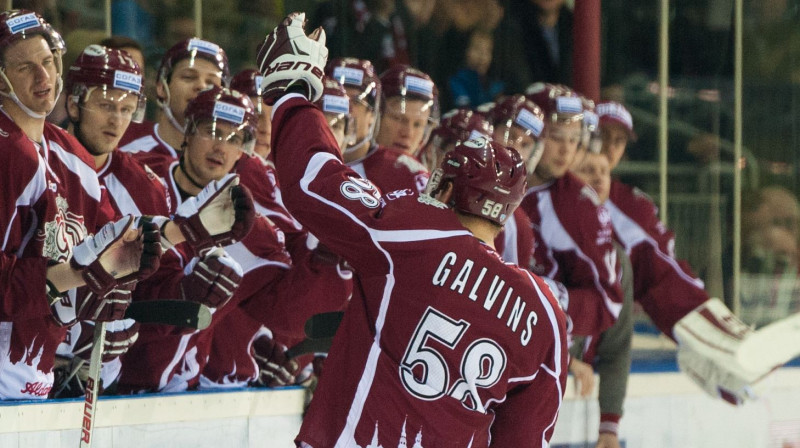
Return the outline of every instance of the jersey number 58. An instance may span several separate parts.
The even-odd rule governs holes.
[[[460,365],[460,376],[451,386],[449,369],[442,354],[428,344],[429,339],[434,339],[454,351],[471,324],[463,320],[455,320],[429,306],[417,327],[404,355],[399,372],[404,387],[417,398],[428,401],[436,400],[447,395],[460,401],[465,408],[483,413],[487,412],[478,395],[477,388],[489,388],[496,384],[501,377],[506,367],[507,359],[505,352],[495,341],[487,338],[478,339],[470,343],[464,352]],[[414,368],[420,375],[414,375]]]

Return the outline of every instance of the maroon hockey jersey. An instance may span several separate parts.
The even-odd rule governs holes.
[[[56,348],[66,333],[66,329],[58,326],[52,318],[45,290],[47,260],[66,261],[71,255],[72,247],[113,217],[113,212],[95,174],[93,159],[73,137],[54,125],[45,122],[42,145],[32,142],[7,114],[0,112],[0,162],[5,174],[0,194],[0,233],[2,237],[2,258],[0,264],[0,388],[0,399],[45,399],[53,384],[52,370]]]
[[[413,192],[402,196],[383,196],[373,184],[341,163],[336,144],[320,111],[302,97],[287,94],[275,107],[273,143],[279,177],[288,209],[327,246],[351,261],[358,275],[356,293],[347,310],[325,365],[325,370],[297,438],[315,448],[339,446],[394,446],[413,437],[426,447],[548,446],[563,394],[567,367],[565,316],[541,279],[518,267],[503,262],[497,253],[471,235],[444,204]]]
[[[598,335],[613,324],[621,309],[623,297],[617,274],[619,270],[608,211],[601,206],[594,190],[570,172],[560,179],[529,189],[520,206],[528,215],[533,225],[534,235],[534,256],[531,260],[529,269],[536,274],[551,278],[564,284],[569,294],[569,305],[567,311],[573,323],[573,334],[589,336]]]
[[[397,191],[420,192],[424,191],[428,180],[429,174],[423,164],[413,157],[409,155],[391,150],[381,146],[374,145],[364,158],[348,163],[348,166],[362,177],[368,179],[382,191],[388,193]]]
[[[633,268],[634,300],[639,302],[656,325],[666,336],[673,337],[672,328],[677,321],[709,299],[702,280],[697,279],[686,262],[677,260],[674,255],[674,235],[658,218],[658,210],[649,197],[637,188],[626,185],[617,180],[612,180],[609,198],[605,205],[609,212],[616,236],[627,252]]]
[[[526,213],[521,208],[517,208],[512,217],[505,224],[503,230],[495,239],[494,243],[496,250],[502,257],[507,262],[527,268],[529,262],[533,256],[533,245],[534,241],[531,222]]]
[[[119,143],[119,149],[123,152],[129,153],[142,163],[147,165],[160,176],[165,177],[164,170],[171,162],[178,159],[179,152],[160,137],[158,133],[159,126],[156,122],[146,121],[142,123],[131,123]]]

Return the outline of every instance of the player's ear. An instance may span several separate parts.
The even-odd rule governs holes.
[[[77,122],[80,116],[79,113],[79,107],[73,96],[67,96],[66,105],[68,116],[71,122]]]

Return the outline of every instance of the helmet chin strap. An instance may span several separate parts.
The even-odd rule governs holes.
[[[166,93],[166,97],[163,101],[158,98],[157,103],[159,105],[171,124],[182,134],[186,133],[185,132],[185,126],[181,125],[176,119],[172,110],[169,104],[170,102],[170,91],[166,81],[163,77],[160,81]]]
[[[9,87],[9,92],[0,91],[0,95],[1,95],[10,99],[25,113],[32,118],[37,119],[44,119],[50,114],[55,107],[55,101],[53,107],[48,112],[43,114],[34,111],[22,103],[18,96],[16,94],[11,83],[6,76],[4,71],[0,69],[0,76],[2,76],[3,80]],[[63,86],[63,82],[59,75],[56,84],[57,85],[55,98],[57,99],[61,92]]]

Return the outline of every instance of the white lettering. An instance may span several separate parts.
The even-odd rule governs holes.
[[[484,303],[484,307],[486,310],[490,310],[500,293],[505,283],[505,280],[500,280],[496,274],[491,284],[486,298]]]
[[[456,254],[453,252],[448,252],[443,258],[433,277],[433,286],[444,286],[445,283],[451,271],[445,267],[447,265],[451,266],[455,263],[456,259]]]
[[[533,328],[536,324],[538,320],[538,316],[535,311],[531,311],[528,316],[526,323],[526,329],[522,331],[520,337],[520,341],[523,346],[527,346],[531,339],[532,338]]]
[[[487,267],[483,267],[480,272],[476,281],[468,296],[472,301],[476,301],[477,299],[477,295],[476,293],[478,288],[481,284],[484,277],[487,271]]]
[[[507,322],[507,326],[513,330],[511,331],[516,331],[517,329],[523,313],[526,306],[526,303],[522,301],[520,296],[517,296],[515,304],[510,314]]]
[[[464,264],[464,265],[451,286],[450,289],[454,291],[458,288],[459,294],[463,294],[464,289],[470,273],[474,264],[473,260],[467,259]]]

